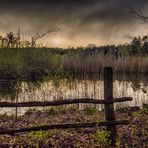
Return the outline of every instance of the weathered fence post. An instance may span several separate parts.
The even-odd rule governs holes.
[[[113,99],[113,72],[111,67],[105,67],[104,70],[104,97],[105,101],[109,101]],[[110,121],[115,120],[114,107],[113,103],[107,103],[109,104],[105,104],[105,119],[106,121]],[[111,146],[115,146],[116,140],[116,125],[108,125],[106,128],[110,133],[109,141],[111,142]]]

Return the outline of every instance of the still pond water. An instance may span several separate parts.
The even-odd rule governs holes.
[[[19,102],[30,101],[47,101],[63,99],[71,99],[86,98],[103,99],[104,93],[104,91],[103,80],[99,79],[89,80],[91,79],[83,80],[79,80],[77,79],[69,81],[65,79],[58,81],[48,81],[44,82],[39,85],[35,85],[31,83],[21,82],[20,87],[21,85],[17,98],[12,100],[12,99],[9,95],[3,96],[4,95],[0,95],[1,101]],[[140,106],[144,103],[148,103],[148,80],[146,75],[144,76],[136,76],[132,75],[134,76],[128,76],[116,78],[114,80],[113,89],[114,97],[132,97],[133,101],[121,103],[117,103],[115,104],[115,108],[119,108],[125,106]],[[15,113],[15,108],[1,108],[1,109],[0,113]],[[19,108],[18,110],[18,114],[22,114],[29,108]],[[103,109],[103,105],[97,105],[98,110],[99,109]],[[84,107],[85,106],[81,104],[82,105],[79,105],[80,109]]]

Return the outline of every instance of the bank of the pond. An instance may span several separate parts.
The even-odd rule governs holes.
[[[101,148],[105,147],[109,147],[107,139],[110,133],[105,132],[104,128],[97,127],[96,128],[74,129],[60,130],[40,131],[21,134],[11,135],[13,136],[6,135],[0,136],[0,146],[3,147],[50,147],[62,148],[67,147],[79,147],[83,148],[90,147],[101,147]],[[39,110],[29,110],[23,115],[18,117],[17,121],[15,120],[15,116],[8,116],[5,114],[0,116],[0,122],[1,132],[5,128],[9,129],[13,129],[25,127],[37,126],[46,124],[65,123],[95,122],[94,121],[98,122],[104,119],[103,112],[98,111],[94,108],[89,107],[84,110],[78,110],[77,107],[69,106],[68,108],[62,107],[53,107],[43,111]],[[148,105],[143,105],[141,108],[137,107],[125,107],[121,109],[116,111],[116,115],[117,119],[121,120],[125,120],[130,119],[130,124],[126,126],[118,126],[117,131],[118,135],[117,136],[117,144],[116,142],[117,147],[126,148],[124,147],[144,148],[148,147]]]

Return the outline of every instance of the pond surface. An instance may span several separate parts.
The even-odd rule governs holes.
[[[49,81],[43,82],[39,85],[35,85],[31,83],[21,82],[19,92],[16,98],[12,99],[12,96],[8,95],[5,96],[3,95],[0,96],[2,102],[3,101],[17,102],[32,101],[49,101],[53,100],[70,99],[86,98],[103,99],[104,97],[104,91],[103,80],[99,79],[91,80],[77,80],[79,79],[71,80],[67,80],[65,79],[57,81]],[[118,97],[132,97],[133,101],[126,102],[122,103],[117,103],[115,104],[115,108],[119,108],[125,106],[140,106],[144,103],[148,103],[148,81],[146,80],[146,76],[141,78],[135,76],[131,76],[129,77],[115,78],[113,86],[113,93],[115,98]],[[12,110],[16,110],[14,109],[2,108],[0,112],[1,113],[7,112],[8,113],[12,113]],[[19,108],[18,114],[19,113],[20,114],[25,113],[23,112],[27,110],[27,108]],[[99,109],[103,109],[103,105],[97,105],[98,110]],[[84,105],[80,104],[79,107],[82,108],[86,105]]]

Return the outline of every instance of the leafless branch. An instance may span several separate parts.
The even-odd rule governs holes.
[[[141,9],[135,7],[133,3],[132,2],[128,0],[125,0],[121,2],[124,7],[128,9],[130,14],[134,17],[141,20],[146,23],[148,23],[148,16],[144,16],[142,13]]]
[[[53,32],[59,31],[60,29],[60,28],[56,26],[54,26],[50,27],[50,29],[46,32],[41,34],[37,33],[36,35],[32,37],[32,46],[34,46],[37,41],[47,35]]]

